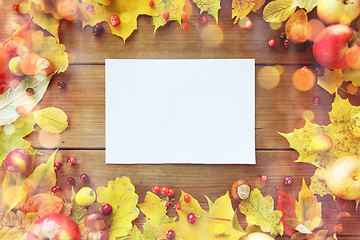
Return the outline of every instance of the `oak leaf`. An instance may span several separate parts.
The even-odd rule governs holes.
[[[193,0],[193,1],[197,6],[200,10],[200,14],[201,13],[205,11],[209,13],[209,15],[213,16],[215,19],[217,23],[218,21],[218,12],[221,8],[220,3],[221,0]],[[250,1],[252,0],[248,0]]]
[[[295,12],[296,6],[293,5],[293,0],[276,0],[268,3],[265,7],[263,13],[263,19],[267,22],[271,22],[280,23],[286,20]]]
[[[50,107],[44,109],[33,112],[34,117],[38,125],[44,130],[51,133],[60,133],[64,131],[68,126],[68,118],[66,114],[60,109],[58,108]]]
[[[26,202],[22,210],[26,213],[32,212],[37,213],[39,217],[52,213],[59,213],[62,209],[64,205],[64,201],[60,198],[54,195],[45,193],[46,194],[37,194],[29,198]]]
[[[109,220],[110,224],[108,229],[110,233],[109,239],[114,240],[118,237],[127,235],[131,231],[133,226],[132,221],[136,219],[139,214],[139,210],[136,206],[138,201],[138,196],[135,192],[135,188],[130,181],[129,177],[124,177],[120,178],[117,178],[113,181],[109,181],[107,187],[102,186],[98,187],[96,191],[97,195],[97,202],[103,204],[107,203],[111,205],[113,209],[110,215]]]
[[[251,11],[254,7],[256,3],[256,0],[233,0],[232,3],[232,18],[235,18],[234,23],[235,25],[238,21],[238,20],[243,18],[247,16]]]
[[[278,210],[274,210],[274,201],[271,196],[263,197],[259,189],[256,188],[251,191],[250,197],[246,200],[242,201],[239,206],[240,212],[246,215],[246,219],[248,224],[252,224],[260,226],[261,230],[264,232],[269,232],[275,236],[279,234],[283,236],[283,223],[280,221],[282,216],[282,212]]]
[[[232,207],[230,198],[228,193],[217,199],[214,203],[212,207],[208,212],[202,209],[198,201],[194,198],[184,192],[182,192],[180,203],[182,207],[181,210],[176,210],[179,217],[178,221],[171,223],[166,223],[156,226],[151,229],[158,239],[163,239],[170,228],[176,232],[176,238],[185,240],[202,239],[228,239],[234,240],[239,239],[244,236],[246,232],[237,230],[233,228],[233,220],[235,212]],[[196,215],[196,224],[189,224],[187,220],[187,216],[190,212]],[[191,201],[187,203],[183,201],[184,195],[188,195],[191,197]]]

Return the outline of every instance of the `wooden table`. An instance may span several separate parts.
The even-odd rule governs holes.
[[[141,15],[138,20],[138,29],[125,42],[110,33],[108,27],[100,37],[94,37],[90,26],[81,31],[81,23],[62,22],[60,28],[60,42],[66,45],[71,64],[66,72],[53,78],[43,99],[36,109],[53,106],[60,108],[69,116],[69,128],[57,139],[54,135],[40,136],[39,131],[35,131],[26,138],[34,147],[39,149],[45,155],[38,157],[38,163],[46,161],[54,148],[59,148],[57,159],[64,163],[69,155],[78,157],[79,163],[75,167],[64,166],[57,174],[60,186],[67,192],[66,178],[72,176],[77,179],[83,173],[90,175],[90,186],[95,188],[101,185],[107,185],[107,181],[123,176],[128,176],[134,185],[139,196],[139,202],[143,202],[146,192],[156,185],[173,187],[178,195],[181,189],[193,195],[205,208],[206,204],[205,194],[214,200],[229,191],[234,181],[241,178],[247,179],[254,187],[260,175],[265,174],[269,179],[262,191],[263,195],[270,195],[277,201],[277,186],[296,198],[300,190],[302,177],[309,183],[315,169],[310,165],[302,163],[294,163],[298,156],[297,152],[289,148],[288,142],[278,132],[288,133],[304,126],[303,110],[312,110],[316,116],[313,122],[320,124],[329,124],[328,114],[334,97],[317,85],[308,91],[299,91],[292,84],[292,74],[303,65],[307,65],[314,70],[315,64],[310,43],[306,50],[300,51],[293,45],[286,49],[280,43],[279,34],[284,29],[273,31],[262,18],[262,10],[249,15],[254,25],[253,29],[247,30],[233,24],[231,17],[231,0],[222,0],[218,27],[223,31],[223,42],[217,47],[207,47],[201,39],[202,27],[196,28],[192,26],[186,31],[182,30],[178,24],[173,22],[166,25],[153,34],[152,18]],[[188,165],[184,164],[174,165],[105,165],[105,69],[104,62],[106,58],[126,59],[131,58],[173,58],[177,59],[190,58],[256,58],[256,75],[265,66],[281,65],[283,69],[279,85],[269,90],[262,88],[256,80],[256,165]],[[9,20],[24,24],[29,17],[18,14],[11,9],[15,0],[0,2],[0,21],[5,31],[0,31],[0,40],[5,40],[11,33]],[[353,201],[348,208],[352,217],[343,220],[344,230],[339,239],[360,239],[359,215]],[[283,186],[284,176],[291,176],[296,180],[292,186]],[[278,42],[274,48],[268,47],[268,41],[272,37]],[[197,23],[200,15],[195,6],[192,18]],[[56,84],[61,80],[68,86],[61,90]],[[141,225],[145,218],[141,215],[135,223]],[[313,100],[316,96],[320,98],[320,104],[314,105]],[[78,189],[84,185],[78,180],[74,188]],[[321,200],[326,204],[330,204],[331,199],[326,197]],[[290,239],[286,235],[278,239]],[[161,71],[160,67],[155,67],[155,71]],[[244,217],[239,215],[244,225]],[[237,206],[233,200],[234,210]]]

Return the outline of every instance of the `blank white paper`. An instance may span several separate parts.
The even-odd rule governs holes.
[[[167,163],[206,164],[255,164],[255,59],[249,59],[163,60],[127,59],[105,59],[106,89],[106,164],[154,164]]]

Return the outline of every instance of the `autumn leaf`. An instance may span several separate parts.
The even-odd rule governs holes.
[[[259,10],[265,3],[265,0],[255,0],[255,4],[252,9],[253,12],[255,12]]]
[[[64,205],[64,201],[60,198],[54,195],[50,194],[38,194],[29,198],[26,202],[22,210],[26,213],[32,212],[36,213],[41,217],[48,214],[53,213],[59,213],[62,209]]]
[[[72,188],[72,193],[70,201],[72,205],[71,214],[71,216],[70,216],[75,222],[79,224],[80,220],[81,219],[87,214],[87,210],[83,207],[78,205],[76,202],[76,193],[73,187]]]
[[[269,232],[274,236],[279,234],[283,236],[283,225],[281,221],[280,221],[282,216],[282,212],[278,210],[274,210],[274,201],[271,196],[263,197],[259,189],[255,188],[255,189],[251,191],[250,197],[246,200],[240,203],[239,208],[242,213],[246,215],[246,219],[249,224],[260,225],[262,232]]]
[[[342,69],[332,70],[326,68],[323,76],[318,77],[318,85],[325,89],[327,91],[331,94],[333,94],[337,91],[338,87],[343,83]]]
[[[158,8],[163,7],[163,11],[162,12],[166,11],[169,12],[169,19],[165,20],[162,15],[163,14],[156,15],[158,16],[153,16],[154,34],[158,28],[165,25],[166,24],[170,21],[177,21],[180,25],[181,23],[181,17],[185,3],[185,0],[164,0],[163,4],[157,6]]]
[[[13,173],[6,171],[2,186],[2,191],[3,215],[5,215],[9,213],[16,205],[20,203],[22,199],[21,196],[21,191],[23,180],[23,175],[17,173]]]
[[[20,228],[16,227],[11,228],[7,227],[6,227],[0,230],[0,239],[5,240],[16,240],[20,239],[23,235],[24,234],[22,230]]]
[[[296,11],[290,18],[287,22],[285,26],[285,32],[287,36],[288,39],[289,37],[289,36],[291,29],[297,25],[302,25],[306,26],[306,25],[308,22],[308,18],[306,13],[303,9],[299,9],[301,10]]]
[[[25,216],[24,223],[26,232],[27,231],[29,231],[34,222],[36,222],[39,218],[39,216],[35,213],[26,213]]]
[[[293,0],[276,0],[268,3],[265,7],[263,13],[263,19],[267,22],[273,22],[280,23],[286,20],[295,12],[296,6],[293,6]]]
[[[51,107],[40,110],[34,112],[34,117],[38,125],[44,130],[51,133],[60,133],[64,131],[68,126],[68,118],[66,114],[60,109],[58,108]]]
[[[308,12],[312,11],[314,7],[318,4],[319,0],[293,0],[293,5],[294,7],[298,7],[302,9],[304,9]]]
[[[256,0],[233,0],[232,3],[232,18],[235,18],[234,23],[235,25],[238,21],[238,20],[243,18],[247,16],[251,11],[255,5],[256,4]]]
[[[42,193],[46,193],[50,192],[51,187],[52,187],[56,185],[56,174],[54,168],[54,161],[57,150],[53,152],[53,153],[50,157],[46,163],[39,165],[29,177],[24,180],[22,190],[22,200],[25,201],[29,199],[32,196],[36,194]]]
[[[152,238],[150,238],[144,234],[144,237],[143,235],[136,225],[134,225],[133,228],[129,234],[125,236],[115,238],[117,239],[115,240],[146,240],[144,239],[149,240]]]
[[[139,210],[136,206],[138,201],[138,196],[135,192],[135,188],[131,183],[129,177],[124,177],[120,178],[116,178],[115,181],[109,181],[107,187],[102,186],[98,187],[96,191],[97,195],[97,202],[103,204],[107,203],[111,205],[113,209],[110,216],[110,224],[109,229],[110,235],[109,239],[114,240],[118,237],[127,235],[132,229],[132,221],[137,218],[139,214]]]
[[[171,223],[166,223],[156,226],[151,229],[158,239],[162,239],[165,238],[166,233],[170,228],[176,232],[176,238],[185,240],[202,239],[239,239],[244,236],[246,232],[237,230],[233,228],[234,211],[232,207],[230,198],[228,193],[214,201],[212,208],[208,212],[202,209],[198,201],[192,197],[190,202],[186,203],[182,198],[186,195],[191,195],[182,192],[180,203],[183,209],[176,211],[179,217],[178,221]],[[187,220],[187,216],[190,212],[196,215],[196,224],[189,224]]]
[[[292,218],[296,218],[295,208],[296,206],[296,199],[282,191],[280,188],[276,188],[278,189],[278,201],[277,210],[279,210],[282,212],[282,216],[281,221],[282,222],[284,227],[284,231],[287,235],[292,236],[295,232],[294,228],[293,228],[289,226],[283,221],[286,219]]]
[[[217,23],[218,21],[218,12],[221,8],[220,4],[220,0],[193,0],[193,1],[197,6],[200,10],[200,14],[205,11],[209,13],[208,14],[214,17]],[[248,0],[250,1],[252,0]]]
[[[167,209],[164,204],[164,201],[155,194],[151,192],[148,192],[145,198],[145,202],[141,204],[139,204],[139,207],[141,211],[146,217],[146,221],[144,225],[144,234],[145,239],[152,239],[156,240],[156,236],[152,233],[151,228],[164,223],[173,222],[177,219],[175,218],[170,218],[166,215],[167,213]]]
[[[163,3],[150,8],[148,0],[129,0],[115,1],[108,6],[102,6],[98,4],[96,0],[84,0],[80,7],[83,13],[84,17],[82,24],[84,28],[87,25],[93,26],[99,22],[107,22],[113,34],[123,38],[124,41],[131,35],[133,31],[137,29],[137,19],[139,15],[147,15],[155,17],[157,16],[161,16],[164,11]],[[110,19],[113,14],[119,15],[121,23],[115,27],[110,24]],[[94,14],[89,13],[86,9],[88,4],[91,4],[95,6]],[[181,16],[182,10],[181,6],[178,6],[178,11]]]

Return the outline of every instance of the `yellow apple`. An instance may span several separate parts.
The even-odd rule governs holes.
[[[310,144],[313,150],[316,151],[326,151],[332,148],[333,146],[333,142],[330,136],[329,136],[326,134],[322,133],[317,135],[312,138]]]
[[[340,198],[347,200],[353,200],[360,199],[360,157],[353,155],[344,156],[337,159],[327,168],[326,173],[326,183],[327,187],[331,193]]]
[[[360,12],[360,0],[320,0],[317,6],[317,10],[318,16],[323,22],[329,25],[331,24],[340,23],[348,25],[355,19],[359,16]]]
[[[254,232],[256,233],[251,233],[245,236],[242,240],[273,240],[275,239],[270,236],[264,233],[258,232]]]

